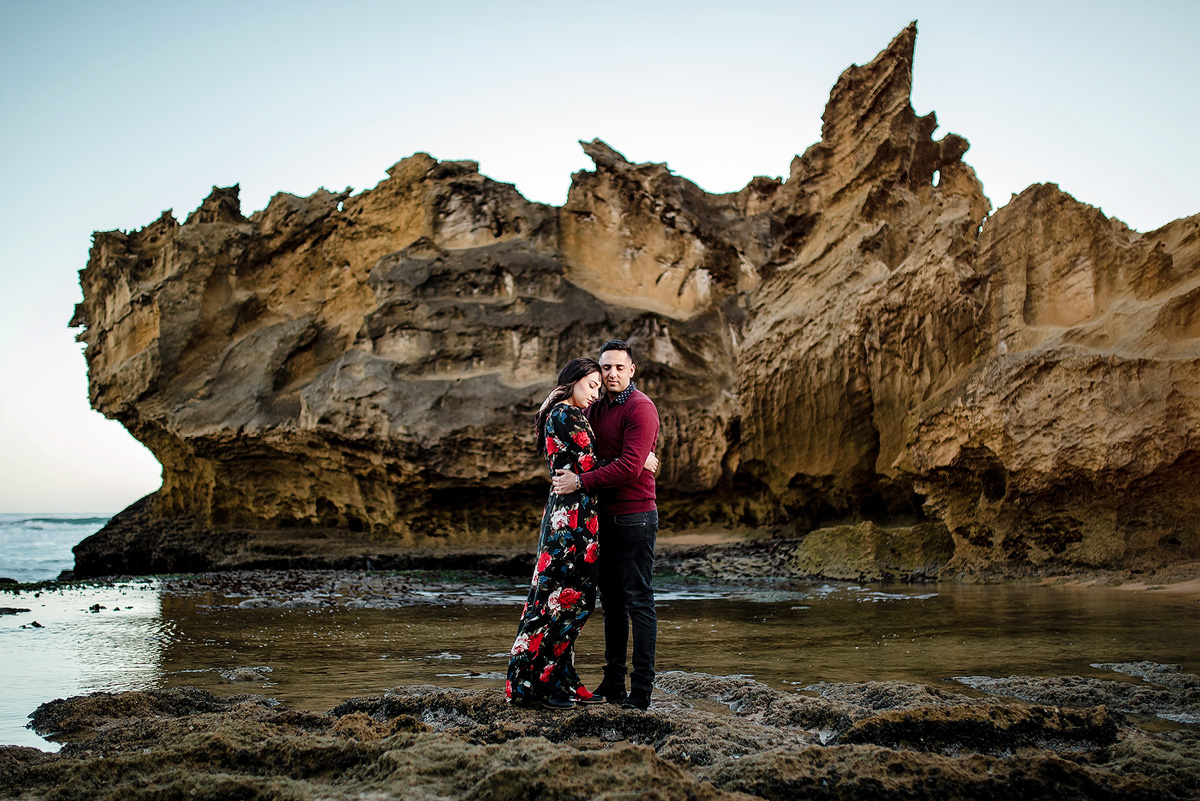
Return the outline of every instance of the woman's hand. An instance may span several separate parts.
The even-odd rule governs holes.
[[[649,471],[655,475],[660,465],[659,460],[653,451],[651,451],[648,456],[643,468]]]
[[[563,469],[558,469],[552,480],[552,488],[554,493],[560,495],[566,495],[575,492],[579,487],[579,483],[576,474],[569,470]]]

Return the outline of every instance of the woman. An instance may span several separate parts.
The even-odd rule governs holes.
[[[595,606],[598,559],[598,520],[595,500],[582,491],[560,496],[550,492],[541,525],[536,566],[511,655],[505,693],[511,702],[541,705],[553,709],[571,709],[576,699],[588,703],[593,695],[583,686],[573,665],[573,642]],[[599,364],[590,358],[578,358],[568,363],[559,374],[557,384],[544,401],[535,417],[535,433],[539,452],[546,457],[551,476],[564,467],[580,474],[596,468],[592,430],[582,411],[600,395],[601,377]]]

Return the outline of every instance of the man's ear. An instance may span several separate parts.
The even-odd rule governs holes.
[[[636,371],[636,365],[632,363],[630,365],[630,369],[629,374],[631,380],[633,376]]]

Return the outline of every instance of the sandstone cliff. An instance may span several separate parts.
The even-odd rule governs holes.
[[[633,164],[600,140],[583,144],[596,169],[576,174],[563,208],[528,202],[512,187],[481,176],[474,162],[439,162],[424,153],[403,160],[369,191],[275,196],[265,210],[243,217],[236,187],[215,190],[181,225],[169,212],[141,231],[96,233],[73,325],[83,327],[92,405],[123,424],[163,462],[164,486],[76,550],[84,574],[261,563],[283,556],[319,565],[433,544],[468,547],[529,541],[547,489],[544,471],[531,446],[530,417],[561,364],[614,336],[629,340],[639,352],[639,385],[657,401],[662,417],[660,496],[665,525],[813,528],[869,522],[873,535],[918,526],[921,554],[936,553],[935,564],[894,565],[883,573],[1132,566],[1200,558],[1196,470],[1200,455],[1200,215],[1142,235],[1047,184],[1032,187],[994,214],[972,169],[961,160],[969,144],[910,107],[914,24],[868,65],[849,67],[832,90],[819,142],[793,161],[786,180],[756,178],[736,194],[711,195],[660,164]]]

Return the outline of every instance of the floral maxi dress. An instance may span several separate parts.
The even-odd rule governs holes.
[[[598,519],[595,501],[583,491],[560,496],[551,492],[542,519],[534,574],[511,654],[505,693],[510,701],[528,701],[558,693],[573,699],[582,685],[574,666],[574,640],[595,607],[599,548],[597,539]],[[581,409],[560,402],[548,413],[544,432],[548,466],[552,477],[559,468],[582,474],[596,467],[592,430]]]

